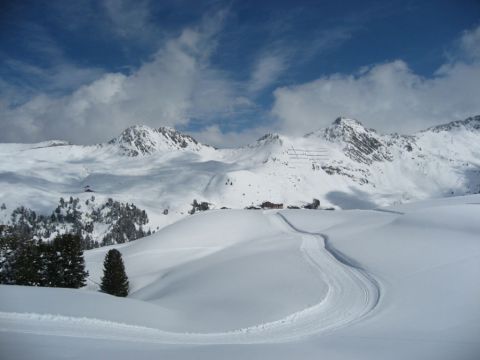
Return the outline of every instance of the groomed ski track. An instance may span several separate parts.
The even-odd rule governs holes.
[[[177,333],[164,331],[157,329],[90,318],[82,318],[48,314],[16,313],[0,312],[0,331],[5,332],[112,340],[168,344],[196,344],[200,345],[225,344],[254,344],[288,342],[316,334],[329,332],[360,320],[372,311],[379,301],[380,289],[376,281],[355,263],[334,249],[328,242],[328,237],[324,234],[317,234],[305,232],[294,227],[283,214],[270,211],[263,212],[275,227],[288,234],[301,240],[300,251],[307,262],[318,271],[318,275],[328,286],[328,290],[321,302],[279,320],[233,331],[214,333]]]

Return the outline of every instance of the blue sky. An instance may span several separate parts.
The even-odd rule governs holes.
[[[0,141],[39,141],[52,138],[62,138],[77,143],[103,142],[129,125],[170,126],[189,132],[203,140],[221,146],[248,143],[265,132],[275,131],[300,135],[327,125],[340,115],[353,117],[381,131],[413,132],[428,126],[480,113],[477,85],[480,81],[480,4],[477,0],[395,1],[191,1],[181,0],[147,1],[108,0],[104,1],[2,1],[0,18]]]

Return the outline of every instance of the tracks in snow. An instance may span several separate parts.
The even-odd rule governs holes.
[[[322,328],[318,332],[324,331],[341,327],[358,320],[367,315],[378,304],[380,297],[380,287],[377,281],[360,266],[355,260],[351,259],[332,246],[327,235],[322,233],[310,233],[297,228],[282,214],[278,213],[277,215],[287,227],[286,231],[290,231],[302,238],[301,250],[310,263],[317,268],[329,288],[326,298],[323,302],[328,302],[328,308],[322,309],[328,313]]]
[[[279,320],[242,329],[227,332],[211,333],[180,333],[168,332],[157,329],[88,318],[79,318],[51,315],[16,313],[0,313],[0,331],[34,334],[128,341],[168,344],[244,344],[267,343],[294,341],[307,336],[331,331],[350,324],[366,316],[377,305],[380,293],[377,283],[355,263],[329,245],[327,235],[309,233],[295,228],[281,213],[266,213],[273,225],[285,233],[301,239],[300,249],[307,262],[318,271],[319,275],[328,286],[327,294],[319,303]]]

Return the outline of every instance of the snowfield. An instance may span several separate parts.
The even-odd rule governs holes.
[[[96,292],[102,272],[103,257],[110,247],[85,252],[90,277],[88,287],[78,290],[0,286],[0,351],[2,359],[131,359],[300,359],[417,359],[474,360],[480,358],[480,236],[480,194],[366,210],[323,211],[293,210],[272,211],[218,210],[194,215],[168,226],[151,236],[124,245],[114,245],[123,255],[132,290],[128,298],[121,299]]]

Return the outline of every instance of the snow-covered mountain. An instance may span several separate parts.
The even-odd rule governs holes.
[[[211,208],[242,208],[268,201],[300,206],[316,198],[320,200],[322,207],[350,208],[369,208],[427,198],[476,193],[480,192],[480,115],[468,119],[430,128],[412,135],[381,134],[352,119],[338,118],[329,127],[295,138],[278,134],[268,134],[249,146],[233,149],[217,149],[200,143],[190,136],[168,128],[151,129],[145,126],[132,126],[107,143],[91,146],[72,145],[62,141],[53,141],[36,144],[0,144],[0,218],[2,223],[7,223],[13,210],[22,204],[41,214],[51,214],[60,199],[72,196],[84,203],[91,195],[86,190],[93,191],[99,203],[112,199],[125,203],[132,203],[148,213],[152,231],[188,215],[194,199],[210,203]]]
[[[199,151],[210,146],[199,143],[191,136],[175,131],[174,129],[166,127],[161,127],[157,129],[153,129],[147,126],[134,125],[126,129],[117,137],[109,141],[108,144],[117,146],[125,155],[134,156],[150,155],[157,152],[176,151],[182,150],[187,151]]]

